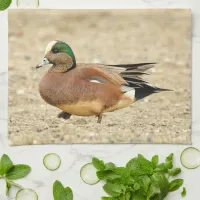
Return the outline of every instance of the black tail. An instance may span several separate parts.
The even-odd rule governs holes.
[[[136,100],[139,100],[144,98],[152,94],[164,91],[173,91],[169,89],[164,89],[156,87],[154,87],[148,84],[143,84],[142,87],[139,87],[135,88],[135,92],[136,90],[135,94]]]

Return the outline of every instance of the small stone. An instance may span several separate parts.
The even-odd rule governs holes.
[[[24,59],[27,60],[31,60],[31,57],[29,56],[24,56]]]
[[[33,140],[33,144],[38,144],[38,141],[37,140]]]
[[[17,90],[17,94],[22,95],[20,94],[24,94],[24,90]]]
[[[95,136],[95,133],[93,132],[89,134],[91,138],[92,137]]]
[[[149,101],[149,99],[147,98],[143,100],[145,101],[143,102],[148,103]]]

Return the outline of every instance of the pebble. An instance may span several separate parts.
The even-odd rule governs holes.
[[[24,94],[24,90],[17,90],[17,94]]]
[[[31,57],[26,55],[25,57],[24,55],[24,59],[27,60],[31,60]]]
[[[37,140],[33,140],[33,144],[38,144],[38,141]]]

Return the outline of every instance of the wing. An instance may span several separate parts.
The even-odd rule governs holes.
[[[143,72],[153,67],[155,63],[141,63],[139,64],[131,64],[117,65],[113,65],[93,64],[89,64],[85,65],[85,68],[86,66],[89,77],[89,81],[93,82],[106,83],[111,83],[117,85],[125,85],[133,87],[137,87],[138,85],[146,83],[140,76],[145,74],[147,73]]]

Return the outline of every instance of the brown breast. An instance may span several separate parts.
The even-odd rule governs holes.
[[[88,80],[90,76],[90,72],[85,69],[86,68],[80,67],[76,67],[76,68],[65,73],[61,73],[49,72],[41,79],[39,89],[42,98],[48,103],[54,106],[58,107],[61,105],[73,105],[79,102],[98,102],[99,108],[97,109],[103,110],[107,108],[116,104],[120,99],[122,95],[121,90],[120,92],[120,87],[113,84],[102,84],[90,82]]]

